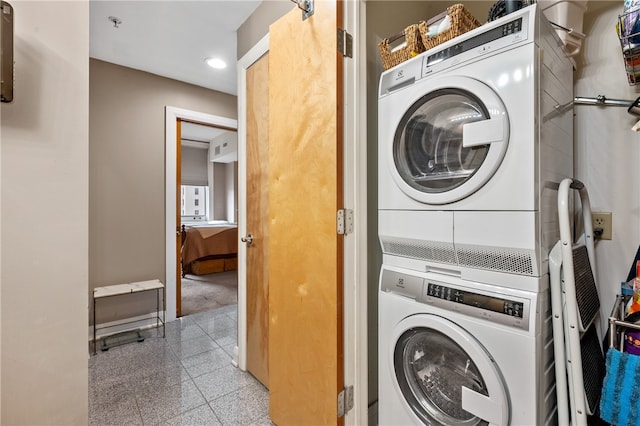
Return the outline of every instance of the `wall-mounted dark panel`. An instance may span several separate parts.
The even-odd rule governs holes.
[[[14,89],[14,15],[12,6],[8,3],[2,0],[0,8],[0,39],[1,43],[0,50],[0,80],[1,84],[0,93],[1,102],[12,102]]]

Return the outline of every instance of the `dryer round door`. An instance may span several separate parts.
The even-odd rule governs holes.
[[[483,346],[473,336],[451,321],[436,315],[420,314],[405,318],[394,330],[392,366],[398,387],[409,407],[424,424],[442,424],[452,426],[469,426],[493,424],[498,425],[508,425],[510,411],[505,385],[495,364]]]
[[[390,154],[392,174],[396,182],[407,195],[421,202],[429,204],[446,204],[460,200],[479,190],[494,174],[503,160],[509,140],[509,122],[506,109],[499,97],[490,87],[472,78],[452,76],[423,81],[419,88],[423,95],[409,106],[396,127]]]

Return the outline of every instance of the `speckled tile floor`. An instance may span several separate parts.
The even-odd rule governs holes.
[[[144,332],[145,340],[118,346],[91,356],[89,363],[89,425],[274,425],[269,419],[269,391],[251,375],[236,368],[231,363],[233,351],[237,341],[237,304],[224,307],[191,315],[166,324],[166,338],[162,338],[161,330],[150,329]]]

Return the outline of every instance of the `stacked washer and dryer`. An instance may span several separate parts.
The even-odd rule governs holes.
[[[379,425],[423,424],[434,425],[543,425],[557,422],[548,267],[548,252],[558,239],[557,190],[559,182],[573,175],[573,69],[554,30],[535,3],[445,43],[382,73],[379,86],[379,237],[383,252],[379,298]]]

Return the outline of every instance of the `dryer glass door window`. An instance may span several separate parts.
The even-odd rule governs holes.
[[[444,424],[453,426],[466,425],[487,425],[487,422],[462,409],[462,388],[465,387],[477,393],[485,396],[489,395],[485,381],[473,360],[453,339],[442,333],[433,329],[420,327],[411,329],[402,334],[395,347],[394,358],[395,374],[404,396],[414,412],[425,424]]]
[[[494,175],[504,158],[509,141],[509,118],[505,107],[497,93],[490,87],[473,78],[458,76],[448,76],[443,78],[425,79],[420,87],[423,94],[408,102],[389,136],[388,151],[391,174],[401,190],[417,201],[429,204],[445,204],[455,202],[478,192]],[[382,139],[381,144],[387,143]]]
[[[405,182],[413,188],[425,193],[437,193],[449,191],[461,185],[472,177],[483,163],[489,150],[489,144],[463,146],[463,125],[489,119],[489,113],[483,104],[471,93],[461,89],[445,88],[430,93],[419,100],[406,112],[397,129],[394,141],[394,158],[397,170]]]

